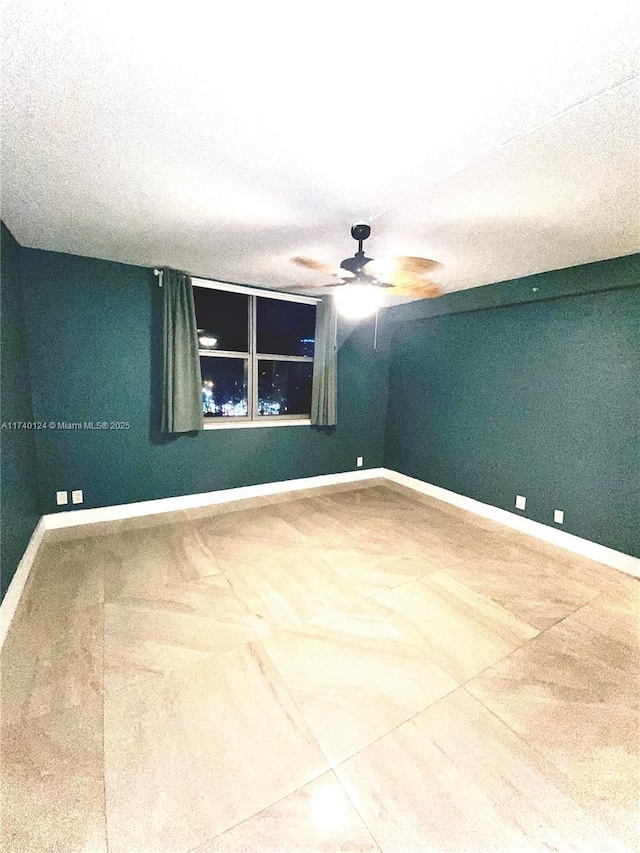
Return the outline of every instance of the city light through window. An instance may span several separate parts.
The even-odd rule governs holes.
[[[203,385],[202,390],[202,397],[203,413],[205,418],[222,417],[246,417],[248,412],[247,377],[247,363],[246,359],[230,358],[214,358],[201,356],[200,361]]]

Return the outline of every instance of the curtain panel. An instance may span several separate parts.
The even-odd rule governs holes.
[[[186,273],[163,267],[161,282],[163,293],[163,368],[161,430],[167,433],[182,433],[201,430],[203,426],[202,401],[202,384],[199,357],[199,348],[191,277]]]
[[[334,299],[330,297],[324,297],[318,305],[316,312],[315,338],[311,409],[311,424],[317,426],[332,426],[337,424],[337,311]]]

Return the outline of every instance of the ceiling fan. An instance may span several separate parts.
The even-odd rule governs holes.
[[[365,222],[355,222],[351,228],[351,235],[358,243],[358,249],[354,256],[341,261],[339,269],[313,258],[299,256],[292,258],[292,262],[302,267],[334,276],[337,280],[321,286],[328,288],[336,288],[333,293],[339,312],[343,315],[352,319],[370,316],[380,307],[386,288],[395,295],[410,296],[417,298],[433,298],[442,294],[443,289],[428,276],[442,265],[436,261],[420,257],[405,256],[384,258],[376,260],[366,257],[363,248],[363,242],[370,236],[371,226]],[[316,288],[316,285],[303,285],[298,287]]]

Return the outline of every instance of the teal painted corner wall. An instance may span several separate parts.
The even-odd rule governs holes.
[[[25,429],[5,429],[1,431],[0,500],[0,598],[4,596],[39,518],[35,437],[33,432]],[[5,422],[33,422],[21,275],[20,247],[4,224],[0,223],[1,235],[0,258],[0,421]]]
[[[512,512],[516,494],[527,496],[526,516],[553,527],[553,509],[565,510],[564,531],[640,557],[640,288],[640,256],[636,255],[450,295],[448,305],[416,303],[388,311],[387,325],[391,332],[388,404],[384,466]]]
[[[62,430],[39,431],[36,436],[40,458],[47,461],[40,469],[40,499],[43,512],[55,512],[55,490],[83,489],[83,509],[354,470],[357,456],[363,456],[365,468],[381,466],[384,443],[387,355],[383,349],[373,350],[373,323],[340,328],[339,350],[338,427],[324,434],[308,426],[213,430],[168,440],[158,432],[160,357],[160,290],[150,269],[59,253],[22,248],[22,252],[35,419],[47,422],[122,421],[131,423],[130,431]]]

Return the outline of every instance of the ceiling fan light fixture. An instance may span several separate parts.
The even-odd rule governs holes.
[[[398,266],[397,261],[393,258],[387,257],[369,261],[366,265],[364,269],[365,274],[369,275],[379,282],[389,282],[397,272]]]
[[[381,306],[383,299],[383,290],[375,285],[360,283],[349,283],[335,288],[333,294],[337,309],[339,314],[348,319],[362,319],[373,315]]]
[[[198,336],[199,346],[205,349],[214,348],[217,344],[218,339],[210,333],[203,329],[197,329]]]
[[[335,277],[343,280],[344,281],[355,278],[355,273],[352,272],[344,268],[340,267],[332,273]]]

